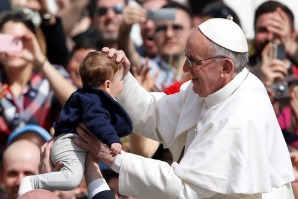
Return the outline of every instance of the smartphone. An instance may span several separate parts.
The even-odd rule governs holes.
[[[175,20],[176,10],[175,8],[163,8],[159,9],[149,9],[147,12],[147,19],[150,19],[154,21],[165,20]]]
[[[272,45],[270,53],[270,57],[271,59],[275,59],[284,60],[286,58],[286,54],[285,47],[283,44],[280,44],[272,43]]]
[[[0,32],[0,52],[17,52],[21,51],[23,47],[23,43],[22,43],[21,39],[9,34],[1,34]]]

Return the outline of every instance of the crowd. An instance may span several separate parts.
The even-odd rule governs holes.
[[[292,9],[278,1],[266,1],[257,7],[254,14],[254,40],[247,40],[241,28],[241,21],[234,10],[220,0],[205,1],[189,0],[72,0],[56,1],[57,10],[53,10],[48,0],[14,0],[6,4],[0,2],[0,39],[2,34],[14,35],[14,40],[22,43],[21,50],[0,50],[0,154],[1,158],[0,189],[0,199],[16,199],[22,194],[22,198],[30,197],[31,189],[46,189],[52,192],[35,192],[51,198],[70,199],[97,198],[197,198],[254,198],[287,199],[298,198],[298,33]],[[148,18],[148,12],[156,9],[175,10],[175,18]],[[139,34],[143,44],[137,45],[134,41],[133,34]],[[139,29],[134,30],[135,24]]]

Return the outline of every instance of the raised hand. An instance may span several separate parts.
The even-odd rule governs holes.
[[[147,12],[146,10],[142,8],[138,8],[129,6],[126,6],[123,11],[123,23],[126,25],[130,26],[136,23],[142,23],[146,21]]]
[[[288,62],[286,61],[275,59],[270,58],[270,53],[271,47],[272,49],[271,43],[268,43],[264,49],[262,53],[262,64],[260,68],[260,77],[261,81],[266,85],[264,86],[269,86],[275,82],[277,80],[284,80],[285,78],[288,74]]]
[[[152,91],[157,89],[156,82],[159,75],[159,72],[156,72],[153,77],[150,73],[150,71],[151,69],[149,65],[149,60],[147,57],[146,60],[145,64],[142,64],[141,67],[132,66],[132,70],[131,71],[133,75],[144,88],[148,91]]]
[[[60,170],[63,166],[62,162],[55,163],[57,164],[55,165],[53,164],[50,157],[51,149],[55,141],[55,139],[52,139],[44,144],[41,148],[40,162],[39,167],[39,173],[45,173],[57,171],[61,171]]]

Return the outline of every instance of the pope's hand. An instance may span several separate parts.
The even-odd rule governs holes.
[[[82,139],[82,140],[75,138],[74,137],[73,142],[82,148],[90,152],[93,156],[95,158],[99,160],[102,160],[106,165],[111,166],[114,161],[115,157],[114,157],[110,154],[110,150],[108,146],[100,142],[96,137],[96,136],[91,133],[84,124],[80,124],[76,129],[78,134],[79,134]]]
[[[102,52],[107,54],[109,58],[112,58],[115,54],[116,56],[116,62],[118,63],[122,62],[123,63],[125,68],[124,69],[124,75],[125,77],[128,73],[130,69],[131,64],[127,57],[126,56],[124,52],[125,51],[119,50],[117,50],[113,48],[103,47],[102,50]]]

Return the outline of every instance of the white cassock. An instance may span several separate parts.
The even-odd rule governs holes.
[[[125,78],[125,86],[124,90],[117,100],[125,109],[132,119],[135,133],[145,136],[163,143],[165,147],[169,148],[173,155],[174,162],[171,166],[164,162],[150,159],[128,153],[120,155],[121,159],[119,189],[121,194],[137,197],[139,199],[176,199],[224,198],[229,199],[236,198],[273,199],[294,199],[290,182],[294,180],[294,176],[289,153],[269,98],[262,82],[245,68],[226,86],[208,97],[202,98],[193,92],[191,82],[182,85],[182,89],[179,93],[167,96],[162,93],[147,93],[129,73]],[[184,156],[178,164],[177,162],[184,146]]]

